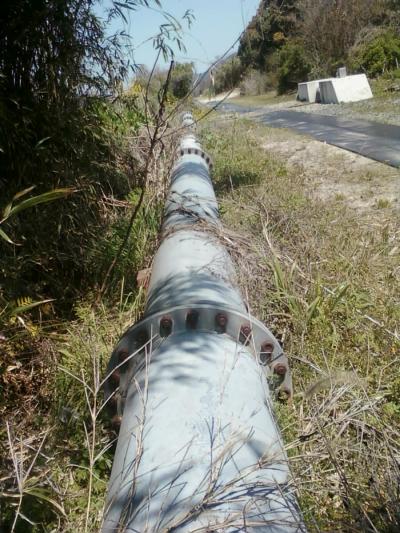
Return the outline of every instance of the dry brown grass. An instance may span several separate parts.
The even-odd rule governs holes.
[[[400,526],[399,504],[400,410],[400,381],[395,370],[398,364],[400,307],[398,297],[400,287],[399,252],[398,242],[400,229],[394,210],[365,210],[360,212],[335,199],[320,200],[315,198],[312,179],[300,171],[288,170],[284,160],[261,149],[259,144],[269,137],[268,129],[242,121],[224,122],[223,128],[216,122],[204,130],[203,136],[215,158],[215,177],[225,224],[240,236],[232,250],[239,266],[242,287],[255,313],[281,338],[293,370],[295,397],[291,406],[277,405],[278,418],[292,458],[292,465],[300,491],[300,500],[310,531],[397,531]]]

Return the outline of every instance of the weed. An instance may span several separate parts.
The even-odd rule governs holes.
[[[220,125],[214,129],[205,129],[202,134],[203,143],[211,149],[212,148],[215,166],[213,175],[214,187],[217,194],[229,191],[233,191],[239,186],[244,187],[253,185],[259,183],[262,178],[265,164],[270,171],[280,173],[286,171],[282,165],[277,165],[272,161],[260,156],[258,145],[255,139],[251,136],[243,135],[243,123],[241,123],[240,130],[241,134],[239,138],[236,131],[236,122],[234,119],[230,129],[229,135],[221,134],[223,129]],[[245,124],[251,129],[251,122]],[[248,165],[249,160],[253,161],[251,166]]]
[[[389,207],[390,207],[391,203],[390,200],[384,198],[379,198],[376,204],[376,207],[379,209],[385,209]]]
[[[218,188],[225,226],[236,232],[237,246],[231,248],[238,264],[242,288],[248,294],[250,306],[282,341],[291,363],[295,385],[293,405],[277,407],[278,419],[288,446],[303,511],[310,531],[396,531],[400,524],[397,487],[399,476],[397,461],[400,447],[398,383],[394,377],[400,343],[398,328],[400,317],[398,298],[400,279],[398,275],[399,250],[397,242],[400,231],[397,220],[371,209],[360,214],[336,199],[323,201],[314,197],[312,179],[305,180],[302,169],[288,170],[283,160],[258,146],[270,134],[267,128],[236,119],[228,129],[226,119],[222,129],[217,120],[206,125],[204,138],[212,155],[215,149],[215,180],[226,180],[226,168],[231,176],[246,167],[247,175],[240,175],[234,186]],[[245,178],[252,175],[251,183]],[[231,142],[234,130],[235,142]]]
[[[134,189],[124,200],[103,194],[96,208],[101,220],[91,219],[94,224],[69,237],[78,249],[87,285],[74,306],[67,293],[68,283],[76,289],[83,280],[65,279],[65,302],[69,307],[67,314],[75,320],[67,322],[56,322],[52,299],[36,301],[29,295],[7,301],[4,296],[0,300],[2,308],[2,330],[0,342],[6,350],[1,362],[0,385],[3,395],[0,410],[9,425],[8,436],[0,433],[0,440],[7,441],[11,454],[1,467],[1,492],[5,497],[1,507],[1,526],[7,530],[22,531],[40,531],[50,529],[64,531],[97,531],[102,519],[106,488],[110,470],[115,437],[103,404],[102,381],[110,354],[121,332],[138,319],[144,304],[143,290],[136,281],[137,273],[150,264],[160,222],[164,161],[157,152],[155,161],[158,168],[149,170],[150,184],[143,197],[143,202],[131,227],[130,218],[141,191]],[[127,245],[121,253],[112,277],[107,282],[107,296],[101,303],[96,286],[103,281],[106,271],[127,236]],[[79,242],[87,232],[93,237],[89,242]],[[37,437],[45,433],[46,438],[39,442]],[[76,249],[70,261],[77,261]]]

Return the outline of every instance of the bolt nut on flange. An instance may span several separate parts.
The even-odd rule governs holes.
[[[162,337],[166,337],[170,335],[172,331],[172,320],[169,316],[165,316],[161,318],[160,323],[160,336]]]
[[[113,427],[116,431],[119,431],[121,424],[122,420],[122,416],[118,415],[116,415],[112,418],[111,423]]]
[[[267,342],[263,344],[262,344],[260,352],[260,362],[262,365],[266,365],[271,363],[272,359],[272,354],[274,349],[274,345],[271,343]]]
[[[273,368],[274,373],[280,376],[284,376],[288,370],[286,365],[282,363],[277,363]]]
[[[122,349],[118,351],[117,356],[118,364],[120,364],[124,362],[129,356],[129,354],[128,350],[124,349]]]
[[[244,345],[248,345],[250,343],[251,333],[252,333],[251,326],[247,324],[245,324],[241,326],[240,333],[240,342],[244,344]]]
[[[121,374],[119,369],[115,370],[114,370],[110,376],[110,381],[115,387],[119,386]]]
[[[215,319],[216,329],[218,333],[225,333],[228,322],[228,318],[226,314],[224,313],[217,313],[215,317]]]
[[[186,318],[186,324],[188,329],[196,329],[199,319],[199,312],[195,310],[191,310],[193,311],[188,312]]]

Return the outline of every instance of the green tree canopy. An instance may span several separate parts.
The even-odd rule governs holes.
[[[254,67],[260,69],[265,68],[268,57],[281,47],[285,42],[294,33],[299,14],[298,5],[298,0],[262,0],[256,14],[250,22],[240,41],[238,55],[245,67]]]
[[[182,98],[186,96],[189,92],[192,87],[193,83],[194,73],[194,67],[193,63],[176,63],[174,65],[171,80],[171,91],[173,95],[177,98]]]

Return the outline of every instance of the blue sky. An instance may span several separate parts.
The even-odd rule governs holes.
[[[195,18],[190,30],[185,23],[183,39],[187,52],[183,54],[177,50],[175,60],[180,61],[193,61],[198,72],[204,71],[211,62],[218,56],[223,54],[235,41],[255,13],[260,0],[161,0],[163,9],[171,14],[179,20],[188,9],[193,11]],[[156,55],[151,41],[153,36],[158,32],[158,27],[166,21],[160,12],[155,9],[140,8],[130,14],[128,23],[124,29],[131,36],[135,47],[134,54],[135,62],[150,67],[153,63]],[[162,60],[159,66],[163,66]]]

